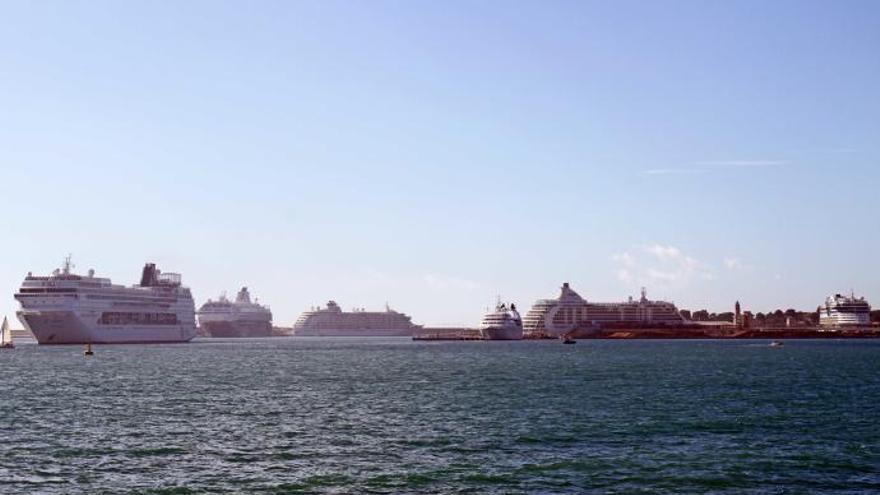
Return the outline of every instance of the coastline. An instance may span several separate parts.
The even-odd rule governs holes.
[[[703,339],[710,340],[765,339],[769,340],[782,339],[863,339],[880,338],[880,326],[833,329],[810,328],[772,327],[744,329],[731,326],[723,328],[692,326],[670,328],[658,327],[622,327],[591,328],[577,329],[566,334],[569,338],[577,340],[594,340]],[[466,328],[451,328],[447,329],[431,328],[413,334],[413,340],[424,341],[462,341],[483,340],[478,329]],[[524,335],[523,340],[556,340],[560,337],[543,334]]]

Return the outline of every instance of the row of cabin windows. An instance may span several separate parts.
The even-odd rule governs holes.
[[[124,312],[106,312],[101,315],[100,323],[112,325],[176,325],[178,321],[176,313],[146,313]]]

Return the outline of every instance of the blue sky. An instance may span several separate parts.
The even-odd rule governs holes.
[[[0,7],[0,291],[7,293],[0,312],[14,314],[12,294],[27,271],[50,272],[69,251],[82,272],[90,267],[120,283],[134,283],[145,260],[182,274],[199,302],[244,284],[274,309],[277,324],[290,325],[300,311],[334,298],[344,307],[380,308],[387,301],[424,324],[475,324],[497,293],[526,307],[568,281],[588,300],[622,300],[646,284],[650,295],[692,309],[728,310],[737,298],[749,309],[815,308],[829,292],[855,290],[880,307],[880,235],[878,231],[880,168],[880,3],[868,1],[688,2],[86,2],[3,2]]]

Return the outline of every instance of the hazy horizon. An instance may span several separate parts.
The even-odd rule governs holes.
[[[90,268],[119,284],[136,284],[145,261],[181,275],[199,304],[244,286],[273,309],[275,325],[290,326],[300,312],[334,299],[344,308],[382,309],[386,302],[424,325],[475,325],[497,295],[527,310],[536,299],[554,297],[564,281],[589,300],[616,302],[647,288],[649,298],[671,300],[684,310],[730,311],[737,299],[749,310],[814,309],[831,293],[855,291],[880,308],[878,205],[880,113],[880,4],[873,2],[702,2],[366,3],[332,2],[215,2],[124,4],[108,2],[6,3],[0,6],[0,231],[4,233],[0,274],[0,311],[18,326],[12,295],[28,271],[47,275],[70,253],[81,274]]]

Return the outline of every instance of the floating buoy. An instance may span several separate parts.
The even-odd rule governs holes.
[[[94,354],[91,348],[91,347],[90,343],[87,343],[85,347],[84,353],[83,351],[84,356],[91,356]]]

